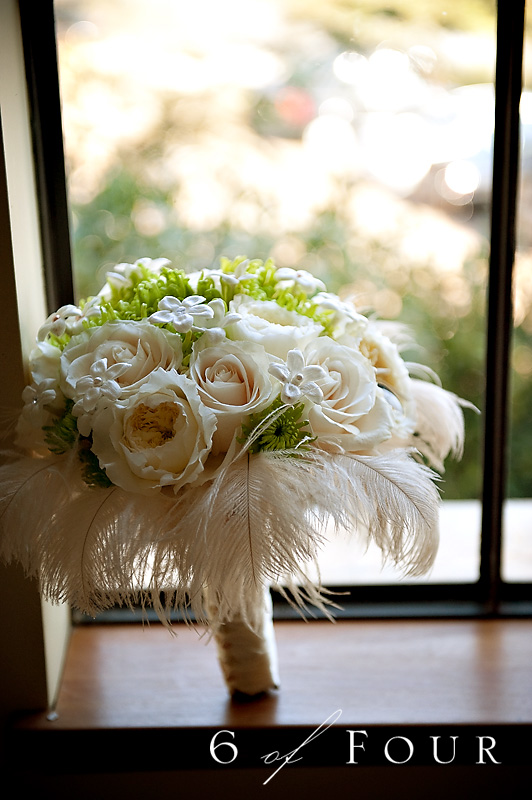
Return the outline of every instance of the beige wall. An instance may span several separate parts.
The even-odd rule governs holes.
[[[37,329],[45,317],[45,304],[34,175],[17,0],[0,0],[0,114],[2,136],[0,140],[0,261],[1,267],[0,360],[0,404],[4,429],[8,424],[11,412],[20,407],[20,395],[25,382],[25,364]],[[0,719],[3,723],[10,712],[26,709],[45,708],[53,703],[59,680],[70,624],[69,608],[50,606],[41,602],[34,582],[27,580],[15,564],[0,567],[0,607],[3,613],[0,629]]]

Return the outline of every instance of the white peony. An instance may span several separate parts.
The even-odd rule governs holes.
[[[368,360],[357,351],[338,344],[328,337],[321,337],[306,347],[304,354],[306,365],[320,365],[325,371],[325,376],[316,380],[323,393],[323,399],[319,405],[312,405],[308,410],[308,419],[314,435],[318,437],[317,445],[328,448],[356,452],[369,450],[390,437],[393,421],[391,409],[378,389],[374,370]]]
[[[245,295],[238,295],[229,303],[229,311],[239,314],[241,319],[228,326],[226,330],[227,334],[230,339],[254,342],[263,346],[267,352],[286,361],[288,351],[296,348],[301,350],[311,341],[317,338],[324,328],[310,318],[280,306],[274,301],[257,301]]]
[[[216,417],[212,411],[202,404],[196,385],[189,379],[173,370],[158,368],[142,386],[123,404],[109,404],[96,411],[93,418],[93,451],[112,482],[125,490],[145,494],[164,487],[171,487],[175,492],[200,477],[211,448],[213,435],[216,428]]]
[[[217,428],[213,438],[213,453],[227,452],[236,431],[240,429],[243,418],[252,413],[263,410],[273,401],[276,391],[273,386],[268,371],[271,359],[261,345],[250,343],[243,344],[225,339],[211,346],[207,336],[202,336],[194,345],[190,366],[190,377],[196,384],[203,403],[214,411],[217,419]]]
[[[65,395],[77,402],[83,398],[86,383],[82,380],[91,374],[91,368],[95,362],[105,361],[107,370],[118,364],[127,365],[115,376],[120,388],[120,398],[129,397],[147,380],[155,369],[160,368],[165,370],[178,369],[182,360],[182,344],[179,336],[145,322],[112,321],[96,328],[89,329],[71,340],[65,348],[61,356],[61,387]]]

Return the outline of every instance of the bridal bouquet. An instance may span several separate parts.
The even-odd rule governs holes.
[[[0,474],[2,486],[0,556],[18,559],[38,581],[43,595],[54,601],[67,601],[90,615],[115,603],[150,602],[164,621],[170,608],[179,607],[211,622],[217,635],[236,639],[235,650],[222,643],[219,654],[230,689],[254,693],[277,683],[268,605],[270,584],[289,586],[292,602],[324,604],[323,593],[307,574],[330,527],[357,531],[376,542],[386,557],[411,575],[429,570],[437,550],[439,497],[434,480],[448,454],[459,456],[463,441],[462,401],[442,388],[430,370],[404,361],[401,352],[402,330],[362,315],[306,271],[276,267],[272,261],[221,258],[220,267],[190,274],[174,269],[165,258],[115,266],[97,297],[58,309],[40,328],[17,429],[18,452],[9,454]]]

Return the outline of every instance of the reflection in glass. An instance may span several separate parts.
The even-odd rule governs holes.
[[[407,352],[407,359],[426,362],[441,375],[444,386],[483,408],[484,298],[486,285],[493,118],[494,6],[459,2],[425,4],[422,14],[403,0],[383,4],[304,0],[199,0],[195,2],[123,0],[55,0],[76,285],[80,297],[98,290],[104,272],[116,263],[144,256],[164,256],[189,271],[212,266],[219,256],[252,255],[314,272],[331,290],[354,297],[361,310],[412,325],[425,352]],[[475,581],[478,575],[481,465],[479,417],[467,413],[467,449],[461,464],[450,464],[443,487],[442,546],[431,581]],[[363,559],[354,547],[344,554],[340,541],[324,557],[322,578],[327,584],[397,580],[370,551]]]
[[[524,86],[520,107],[521,135],[520,192],[518,211],[517,247],[514,277],[514,326],[511,357],[511,396],[509,465],[507,489],[508,499],[505,504],[504,513],[502,567],[503,579],[512,582],[532,582],[532,431],[530,411],[532,400],[532,243],[530,214],[532,185],[532,66],[527,59],[527,47],[525,47]]]

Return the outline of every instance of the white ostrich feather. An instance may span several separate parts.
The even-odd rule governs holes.
[[[438,543],[437,513],[439,497],[430,471],[401,450],[380,456],[333,455],[314,448],[306,452],[244,453],[227,465],[219,479],[182,492],[176,497],[157,492],[151,497],[132,494],[117,488],[90,488],[73,475],[76,466],[69,457],[25,458],[3,468],[2,481],[10,486],[0,511],[3,530],[1,555],[20,560],[28,573],[38,578],[43,595],[56,602],[65,601],[91,615],[115,603],[151,603],[164,623],[170,607],[190,609],[200,619],[205,620],[204,589],[216,600],[216,622],[230,621],[236,612],[253,628],[258,596],[268,584],[294,585],[295,604],[313,603],[324,609],[329,601],[307,575],[309,566],[314,564],[331,518],[337,526],[374,539],[385,557],[410,574],[419,574],[430,568]]]
[[[450,455],[458,459],[462,457],[465,435],[464,420],[462,408],[467,407],[479,413],[474,405],[437,385],[423,380],[412,379],[411,384],[416,407],[416,431],[412,443],[416,448],[438,472],[444,473],[444,460]]]
[[[0,482],[2,486],[2,496],[0,500],[0,524],[3,534],[0,538],[0,556],[7,560],[18,559],[27,569],[31,558],[31,549],[50,526],[56,509],[69,501],[71,496],[70,480],[71,458],[53,456],[45,457],[34,456],[20,457],[19,453],[11,451],[3,451],[1,455],[3,464],[0,468]]]

